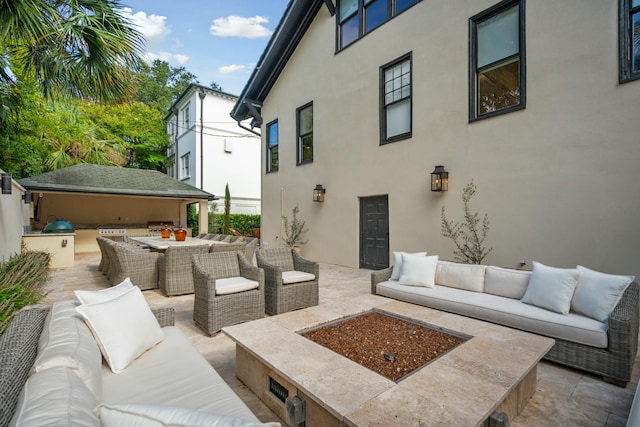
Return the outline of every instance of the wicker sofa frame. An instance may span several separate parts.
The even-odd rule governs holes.
[[[195,324],[210,335],[214,335],[224,327],[264,317],[265,309],[265,297],[264,292],[265,282],[264,271],[254,266],[247,261],[243,253],[239,251],[213,253],[193,255],[192,264],[195,291],[193,317]],[[220,295],[216,295],[215,280],[230,277],[240,277],[259,282],[259,288],[235,293]]]
[[[37,355],[38,342],[44,326],[45,319],[50,309],[50,306],[37,305],[28,307],[18,312],[0,338],[0,427],[8,426],[14,414],[20,394],[28,378],[29,374]],[[161,327],[175,325],[175,313],[173,308],[169,307],[152,309]]]
[[[319,301],[319,263],[305,259],[294,249],[284,248],[263,249],[257,248],[256,257],[258,267],[263,268],[265,273],[265,310],[267,314],[274,315],[318,305]],[[292,270],[314,274],[315,279],[308,281],[283,285],[282,272]]]
[[[608,348],[602,349],[562,340],[555,338],[555,344],[549,352],[545,355],[544,359],[560,364],[585,371],[602,377],[606,381],[623,387],[630,381],[638,345],[639,319],[639,286],[637,282],[632,282],[628,287],[610,316],[608,322]],[[376,295],[376,285],[391,278],[392,267],[372,272],[371,277],[371,293]],[[465,315],[465,313],[455,313]]]

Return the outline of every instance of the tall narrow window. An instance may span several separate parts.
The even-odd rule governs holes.
[[[190,124],[190,113],[189,104],[182,109],[182,132],[185,132],[189,130]]]
[[[190,178],[190,153],[186,153],[185,155],[181,156],[180,161],[181,165],[181,179],[185,179]]]
[[[412,61],[411,52],[401,58],[380,68],[381,90],[381,115],[380,119],[381,123],[381,144],[397,141],[411,137],[412,127],[412,76],[411,67]]]
[[[525,103],[524,0],[506,0],[470,19],[470,69],[470,121],[525,108]]]
[[[313,162],[313,104],[311,103],[297,109],[297,138],[298,142],[297,149],[297,165],[312,162]]]
[[[267,173],[277,171],[279,166],[279,158],[278,151],[279,143],[278,126],[278,122],[279,121],[275,120],[267,124],[266,159],[267,159],[266,170]]]
[[[633,80],[640,79],[640,0],[619,0],[619,10],[620,14],[619,21],[619,63],[619,81],[622,83]]]

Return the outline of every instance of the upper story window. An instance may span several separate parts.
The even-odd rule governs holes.
[[[411,137],[412,129],[412,56],[410,53],[380,68],[381,117],[380,143],[383,144],[409,138]]]
[[[523,0],[505,0],[470,19],[470,36],[471,40],[470,59],[470,108],[469,117],[471,121],[517,110],[525,107],[525,54],[524,9]]]
[[[278,125],[278,121],[277,119],[267,124],[266,158],[267,162],[266,167],[266,173],[277,171],[278,170],[279,162],[278,150],[279,144]]]
[[[382,24],[415,4],[421,0],[339,0],[339,12],[337,20],[338,30],[338,49],[342,49]]]
[[[313,162],[313,104],[311,103],[297,109],[297,164],[299,165],[305,163]]]
[[[187,105],[181,110],[182,116],[182,132],[185,132],[189,130],[190,126],[190,110],[189,105]]]
[[[187,153],[180,157],[180,168],[181,172],[180,177],[181,179],[185,179],[190,178],[190,153]]]
[[[619,20],[619,71],[619,81],[622,83],[633,80],[640,79],[640,0],[619,0],[619,11],[620,15]]]

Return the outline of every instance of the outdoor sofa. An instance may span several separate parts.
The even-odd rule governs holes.
[[[639,313],[638,303],[639,287],[633,276],[606,275],[580,266],[574,269],[561,269],[534,262],[532,271],[518,270],[491,266],[457,263],[439,260],[437,256],[394,252],[394,266],[371,273],[371,293],[470,317],[554,338],[556,343],[544,358],[548,360],[595,374],[612,383],[623,386],[630,381],[637,350]]]
[[[60,301],[48,306],[32,306],[18,312],[0,339],[0,427],[17,425],[23,427],[47,425],[118,426],[129,425],[175,425],[254,426],[263,425],[175,325],[173,308],[150,309],[138,287],[125,283],[97,292],[77,291],[76,295],[83,303],[73,300]]]

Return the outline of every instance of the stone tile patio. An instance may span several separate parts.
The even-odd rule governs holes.
[[[625,426],[640,372],[640,365],[637,358],[632,380],[625,389],[606,383],[599,378],[588,374],[543,361],[538,367],[538,380],[536,393],[522,413],[512,421],[511,426],[599,426]],[[143,291],[151,306],[173,306],[176,311],[176,323],[196,347],[258,417],[262,421],[282,421],[235,377],[235,344],[222,333],[210,338],[192,323],[193,295],[166,298],[158,291]],[[109,286],[107,279],[97,269],[100,258],[100,253],[76,256],[76,265],[72,268],[53,270],[45,290],[47,294],[45,302],[74,298],[73,291],[77,289],[96,290]],[[363,298],[370,294],[370,271],[325,264],[320,264],[320,304],[330,306],[339,301]]]

